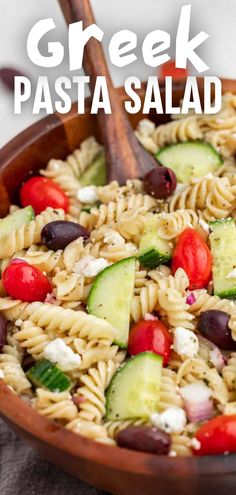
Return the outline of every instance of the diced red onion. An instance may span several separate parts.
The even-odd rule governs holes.
[[[157,319],[159,318],[154,315],[150,313],[146,313],[144,317],[144,320],[147,321],[154,321],[159,320]]]
[[[192,293],[188,295],[186,299],[186,303],[190,305],[194,304],[196,302],[196,298],[194,294]]]
[[[50,292],[52,293],[48,293],[46,297],[44,302],[47,303],[53,304],[58,306],[59,304],[60,306],[60,302],[56,299],[54,292]]]
[[[210,419],[213,415],[213,402],[211,399],[211,390],[207,386],[200,382],[188,385],[180,389],[180,392],[183,399],[186,412],[189,421],[196,422],[205,420]]]
[[[219,348],[215,346],[215,349],[212,349],[210,352],[210,360],[217,370],[217,371],[221,371],[225,365],[226,364],[225,361],[224,357]]]
[[[73,395],[72,400],[75,405],[79,406],[86,401],[86,398],[82,396]]]
[[[200,336],[198,336],[200,348],[201,350],[201,346],[207,352],[209,361],[213,364],[217,371],[221,371],[223,367],[224,367],[226,363],[226,359],[221,351],[215,344],[204,337]]]

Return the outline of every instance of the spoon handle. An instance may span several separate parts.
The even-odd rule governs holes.
[[[118,180],[119,184],[124,184],[127,179],[141,178],[148,170],[144,165],[147,161],[146,152],[139,144],[135,136],[132,128],[122,108],[118,94],[113,85],[109,72],[101,43],[92,37],[87,43],[84,50],[83,66],[86,74],[90,76],[90,87],[93,93],[97,76],[105,76],[112,110],[112,114],[105,114],[102,108],[98,112],[97,119],[102,141],[105,148],[106,158],[108,165],[108,180]],[[89,0],[58,0],[65,18],[68,24],[83,20],[83,28],[87,27],[95,22]],[[152,158],[150,155],[150,165],[149,169],[153,168]]]
[[[94,90],[97,76],[106,76],[107,84],[111,90],[114,90],[101,44],[98,40],[92,37],[87,43],[84,50],[83,64],[84,72],[90,76],[90,85],[92,90]],[[83,29],[85,29],[92,24],[96,23],[90,3],[88,0],[58,0],[66,21],[68,25],[74,22],[83,21]]]

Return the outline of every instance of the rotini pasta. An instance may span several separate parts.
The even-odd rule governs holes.
[[[51,208],[47,208],[45,211],[35,217],[35,220],[33,220],[28,224],[24,225],[20,228],[18,230],[14,231],[1,242],[0,251],[0,258],[5,258],[13,256],[15,252],[25,248],[29,248],[32,244],[36,244],[40,242],[41,231],[45,225],[52,221],[57,220],[62,220],[66,217],[63,210],[54,210]]]
[[[113,327],[107,322],[105,320],[99,319],[92,315],[88,315],[81,311],[74,311],[70,309],[65,309],[55,305],[36,302],[27,306],[27,312],[31,321],[37,325],[51,331],[56,330],[60,335],[64,336],[69,335],[67,336],[79,337],[89,341],[95,339],[112,342],[115,338],[117,333],[115,328]]]
[[[65,420],[70,421],[76,418],[78,410],[75,404],[73,403],[71,394],[67,391],[59,393],[47,391],[43,389],[38,388],[36,391],[36,398],[33,402],[35,409],[45,416],[51,419]]]
[[[172,212],[176,210],[183,209],[200,210],[202,214],[202,217],[209,221],[209,220],[225,218],[229,216],[235,207],[235,186],[231,186],[228,178],[226,177],[221,178],[215,177],[196,180],[193,180],[191,184],[183,191],[174,195],[169,202],[169,211]]]
[[[7,338],[7,342],[4,346],[0,355],[0,369],[3,374],[3,382],[12,387],[15,392],[20,394],[29,392],[31,388],[31,384],[27,378],[23,370],[21,365],[22,359],[22,355],[18,347],[17,342],[14,337],[9,335]]]
[[[87,374],[81,376],[81,386],[78,388],[76,393],[81,401],[79,415],[80,418],[87,421],[92,421],[97,424],[99,424],[104,416],[106,411],[105,404],[105,391],[109,384],[118,366],[112,361],[106,362],[99,362],[96,368],[90,368]]]

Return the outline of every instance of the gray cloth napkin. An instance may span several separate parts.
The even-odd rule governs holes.
[[[109,495],[104,492],[96,489],[64,473],[52,465],[42,459],[28,446],[22,441],[0,420],[0,494],[3,495]]]

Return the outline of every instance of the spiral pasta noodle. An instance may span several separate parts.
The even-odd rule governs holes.
[[[222,374],[225,382],[228,388],[228,390],[233,391],[231,390],[236,390],[236,353],[232,352],[227,362],[222,371]]]
[[[169,200],[169,208],[170,212],[181,209],[201,210],[203,218],[207,220],[226,218],[232,212],[235,207],[235,193],[236,191],[235,186],[231,186],[228,178],[226,177],[218,178],[220,177],[212,177],[195,180],[192,180],[192,183],[182,192],[176,194]]]
[[[15,339],[20,345],[23,349],[26,349],[29,354],[32,355],[35,360],[40,360],[43,356],[43,352],[46,345],[50,343],[51,339],[50,340],[49,335],[44,332],[41,328],[34,325],[29,321],[27,320],[22,323],[20,330],[15,333],[14,336]]]
[[[220,310],[230,314],[234,310],[235,304],[231,301],[226,299],[222,299],[215,295],[211,295],[204,289],[193,291],[196,301],[190,306],[189,311],[196,316],[200,316],[202,312],[210,310]]]
[[[79,353],[81,357],[81,363],[79,367],[80,370],[86,370],[93,366],[101,361],[105,362],[112,361],[118,364],[122,363],[126,355],[126,351],[120,351],[118,345],[111,345],[110,341],[101,343],[97,340],[91,340],[87,343],[82,339],[77,338],[72,340],[70,338],[70,344],[75,350],[75,352]],[[66,337],[66,343],[68,343],[68,339]]]
[[[81,386],[78,388],[76,393],[78,397],[83,399],[80,405],[79,417],[84,420],[88,421],[92,421],[98,425],[106,412],[105,403],[105,391],[109,384],[118,366],[112,361],[106,362],[99,362],[96,368],[90,368],[87,374],[81,376]]]
[[[157,226],[158,234],[162,239],[170,240],[174,239],[182,233],[187,227],[191,227],[196,228],[199,220],[197,213],[193,210],[181,209],[168,214],[166,213],[159,214],[157,220]]]
[[[131,194],[126,197],[118,197],[117,201],[111,201],[107,204],[102,204],[98,209],[94,208],[92,209],[91,214],[94,219],[94,226],[96,229],[106,224],[112,224],[115,222],[119,221],[122,215],[130,210],[134,212],[143,208],[143,211],[147,211],[157,206],[157,203],[155,199],[148,195],[138,194]]]
[[[35,324],[50,331],[57,330],[60,336],[67,336],[79,337],[89,341],[94,339],[110,341],[111,342],[115,339],[117,332],[115,328],[107,322],[92,315],[89,315],[81,311],[74,311],[70,309],[65,309],[58,306],[45,303],[36,302],[28,305],[27,312],[29,316],[29,320]]]
[[[194,383],[200,380],[205,380],[208,384],[212,391],[212,397],[220,404],[225,405],[228,401],[228,391],[224,381],[217,371],[216,369],[212,369],[200,358],[194,358],[185,360],[177,372],[176,383],[181,386],[190,383]]]
[[[55,288],[57,300],[62,301],[84,301],[87,299],[91,286],[91,285],[85,283],[85,279],[83,276],[73,273],[69,275],[65,270],[64,270],[57,273],[54,277],[52,281]]]
[[[236,312],[234,311],[233,311],[230,318],[229,323],[230,324],[228,324],[231,331],[232,339],[236,341]]]
[[[84,246],[84,240],[80,237],[74,241],[69,244],[65,249],[63,255],[63,261],[65,268],[67,272],[72,272],[74,269],[76,263],[82,258],[89,255],[95,258],[99,256],[101,244],[100,242],[94,243],[88,243]]]
[[[34,408],[43,415],[51,419],[65,420],[70,421],[76,418],[78,410],[75,404],[73,403],[71,394],[67,391],[58,393],[38,388],[36,391],[36,398],[33,403]]]
[[[3,348],[2,353],[0,353],[0,369],[3,374],[3,379],[4,383],[10,386],[17,394],[26,393],[30,391],[31,385],[26,376],[22,368],[21,363],[22,354],[20,352],[16,342],[15,338],[9,335],[7,338],[7,342]]]
[[[165,311],[166,317],[170,326],[174,328],[179,326],[188,329],[194,329],[194,325],[193,321],[194,317],[189,311],[189,306],[186,302],[186,300],[179,291],[174,288],[169,288],[165,289],[158,289],[158,301],[161,308]]]
[[[171,443],[171,452],[173,452],[175,456],[176,455],[181,457],[188,456],[192,456],[191,440],[187,434],[186,433],[182,433],[180,434],[172,434],[171,437],[172,442]]]
[[[50,250],[40,251],[41,250],[35,251],[28,250],[23,256],[20,256],[21,259],[30,264],[36,267],[40,270],[47,273],[51,273],[53,271],[58,268],[60,269],[64,268],[62,255],[63,251],[61,250],[54,251]]]
[[[5,298],[0,298],[0,313],[9,321],[15,322],[16,320],[21,319],[26,319],[28,315],[27,308],[29,307],[29,303],[26,303],[19,300],[14,300],[9,297],[3,297]]]
[[[81,435],[86,437],[92,440],[101,441],[107,440],[108,438],[107,432],[105,427],[102,425],[95,424],[94,422],[90,421],[85,421],[80,418],[77,417],[68,423],[66,426],[67,429]]]
[[[132,426],[141,426],[149,424],[148,420],[142,419],[132,419],[130,420],[110,421],[105,422],[104,425],[105,428],[109,437],[109,438],[116,439],[118,434],[125,429]]]
[[[29,247],[33,244],[37,244],[40,240],[41,232],[44,226],[50,222],[56,220],[64,220],[65,215],[63,210],[54,210],[51,208],[47,208],[45,211],[38,215],[28,224],[24,225],[5,238],[3,243],[1,241],[0,250],[0,258],[4,258],[13,256],[15,252]]]
[[[195,116],[188,116],[188,117],[170,122],[166,124],[160,125],[156,128],[150,133],[145,136],[139,126],[138,130],[136,134],[138,138],[145,148],[152,152],[157,152],[161,148],[168,144],[169,144],[191,140],[197,140],[203,138],[203,133]]]
[[[155,282],[149,281],[146,286],[141,288],[139,294],[134,296],[132,301],[131,310],[131,316],[134,321],[137,322],[145,317],[146,313],[152,313],[156,307],[158,303],[158,286]]]
[[[162,371],[161,384],[160,396],[160,400],[159,407],[160,411],[165,411],[169,407],[175,406],[176,407],[183,407],[183,401],[177,387],[175,380],[175,372],[169,369],[164,368]]]

